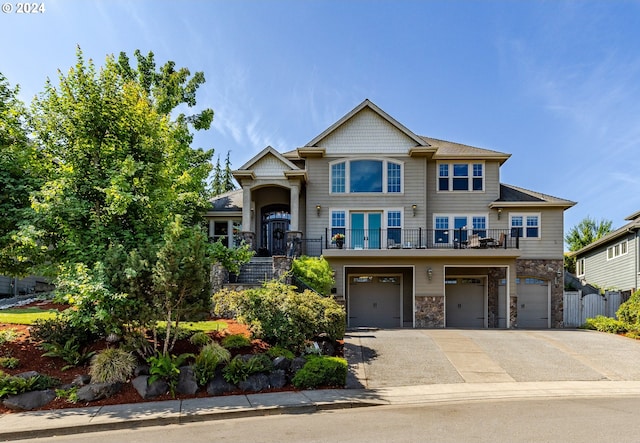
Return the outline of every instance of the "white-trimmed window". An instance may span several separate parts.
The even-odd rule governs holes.
[[[342,210],[332,210],[331,213],[331,238],[336,234],[346,234],[346,211]]]
[[[209,237],[214,242],[221,240],[224,245],[228,247],[234,247],[239,245],[241,240],[239,234],[241,231],[241,224],[240,220],[212,220],[209,224]]]
[[[576,261],[576,275],[579,276],[584,276],[585,274],[585,259],[583,258]]]
[[[540,238],[541,236],[540,222],[541,218],[540,214],[510,214],[510,219],[511,235],[520,237],[521,238]]]
[[[627,254],[628,248],[628,242],[629,241],[625,240],[621,242],[607,248],[607,260],[610,260],[619,257],[619,256]]]
[[[477,234],[481,237],[485,237],[487,228],[487,215],[459,215],[453,214],[451,215],[439,214],[434,216],[434,243],[449,243],[452,241],[467,241],[469,235]]]
[[[442,162],[438,164],[438,180],[437,187],[438,191],[475,192],[480,192],[484,191],[484,163],[470,163],[464,162],[446,163]]]
[[[403,193],[403,164],[392,160],[366,159],[351,159],[338,161],[330,164],[330,181],[331,187],[330,192],[334,194],[345,193]]]
[[[397,244],[401,244],[402,240],[402,211],[398,210],[388,210],[387,213],[387,236],[388,242],[391,241],[395,242]]]

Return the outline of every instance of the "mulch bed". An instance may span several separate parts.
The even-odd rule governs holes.
[[[0,323],[0,329],[13,329],[22,333],[21,337],[17,340],[0,346],[0,356],[19,358],[20,364],[16,369],[1,369],[6,373],[13,375],[19,373],[33,370],[61,380],[62,384],[70,383],[76,376],[88,373],[88,366],[72,368],[65,371],[60,369],[68,364],[60,358],[42,357],[44,351],[29,339],[29,327],[24,325],[6,324]],[[127,383],[119,393],[107,399],[86,403],[71,403],[62,399],[57,399],[39,410],[54,410],[59,409],[147,402],[152,400],[141,398],[131,383]],[[244,334],[250,338],[249,330],[246,326],[229,319],[221,319],[228,324],[228,329],[221,333],[211,333],[212,337],[220,339],[225,334]],[[198,349],[187,340],[182,340],[177,343],[172,353],[176,355],[186,352],[197,353]],[[194,395],[177,395],[173,397],[169,394],[153,398],[153,401],[208,397],[206,390],[202,390]],[[242,353],[257,353],[264,352],[270,346],[259,340],[253,340],[251,349],[243,349]],[[27,305],[47,309],[65,310],[67,306],[46,302],[35,302]],[[104,341],[100,341],[91,346],[91,350],[99,351],[109,345]],[[0,403],[0,414],[17,412],[6,408]],[[294,387],[286,387],[277,391],[294,391]],[[242,393],[239,391],[230,395]]]

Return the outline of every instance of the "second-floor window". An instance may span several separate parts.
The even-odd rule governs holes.
[[[389,160],[359,159],[355,160],[349,160],[332,163],[330,167],[330,173],[331,193],[401,193],[403,188],[402,165],[403,164]]]
[[[438,163],[438,191],[484,191],[484,164],[480,163]]]
[[[510,216],[511,224],[510,222],[512,236],[516,236],[523,238],[540,238],[540,214],[513,214]]]
[[[436,215],[434,218],[434,243],[448,243],[461,241],[463,242],[468,240],[468,236],[476,234],[480,237],[486,237],[487,227],[487,217],[484,215]]]
[[[576,261],[576,275],[579,276],[584,276],[585,272],[585,260],[584,258]]]
[[[626,240],[615,245],[614,245],[607,248],[607,260],[610,260],[618,257],[627,253],[627,242]]]

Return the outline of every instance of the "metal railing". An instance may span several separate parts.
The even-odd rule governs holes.
[[[325,228],[324,249],[350,249],[354,250],[377,249],[495,249],[499,248],[508,249],[519,249],[519,231],[515,229],[427,229],[422,228],[410,229],[393,228],[383,229],[357,229]]]

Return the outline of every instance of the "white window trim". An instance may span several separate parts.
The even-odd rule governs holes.
[[[576,276],[580,277],[585,275],[586,262],[586,258],[576,259]]]
[[[607,261],[614,260],[620,257],[628,254],[629,247],[628,246],[628,239],[627,241],[626,239],[622,241],[614,244],[614,245],[607,247],[606,253],[606,257]],[[618,252],[616,255],[615,251],[615,248],[618,247],[621,249],[624,244],[624,246],[625,251],[623,252]],[[610,249],[612,252],[612,256],[610,259],[609,254]]]
[[[513,217],[523,217],[523,227],[522,225],[523,235],[519,238],[523,239],[534,240],[541,240],[543,235],[542,230],[542,218],[541,213],[509,213],[509,230],[516,228],[512,224]],[[538,237],[528,237],[526,231],[527,229],[526,220],[528,216],[538,216]]]
[[[436,162],[436,181],[435,188],[437,193],[473,193],[477,194],[486,192],[486,163],[483,161],[457,161],[453,160],[447,161],[442,161]],[[468,164],[468,174],[469,172],[468,180],[469,190],[453,190],[453,164]],[[482,178],[482,190],[473,190],[473,164],[481,164],[483,173]],[[439,186],[440,176],[440,164],[444,164],[448,165],[449,175],[448,174],[449,190],[440,190]]]
[[[329,194],[337,196],[342,195],[365,195],[363,196],[387,194],[388,195],[403,195],[406,187],[404,186],[405,162],[401,160],[383,158],[369,157],[355,157],[353,158],[344,158],[329,162]],[[382,192],[351,192],[350,173],[350,161],[360,161],[362,160],[370,160],[382,162],[382,184],[383,188]],[[345,163],[345,192],[333,192],[332,187],[332,166],[340,163]],[[388,192],[388,163],[392,163],[400,166],[400,192]]]
[[[456,230],[461,228],[455,228],[455,219],[461,217],[466,217],[468,223],[465,230],[470,231],[474,231],[473,222],[473,217],[484,217],[485,221],[485,228],[479,229],[486,231],[490,229],[489,220],[489,214],[487,213],[434,213],[432,220],[432,230],[434,237],[436,230],[441,230],[436,227],[436,218],[448,218],[448,226],[449,226],[447,230],[452,231]],[[453,241],[453,237],[451,237],[447,244],[451,244]]]

